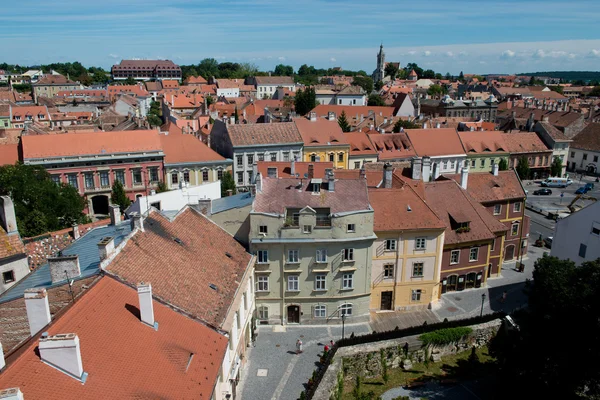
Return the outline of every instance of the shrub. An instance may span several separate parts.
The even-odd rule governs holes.
[[[419,338],[422,342],[424,346],[433,345],[443,345],[452,343],[456,342],[465,336],[469,335],[472,331],[472,329],[468,327],[456,327],[452,328],[447,328],[438,330],[420,335]]]

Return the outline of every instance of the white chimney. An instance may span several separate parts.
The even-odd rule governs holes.
[[[10,197],[6,196],[0,196],[0,224],[8,234],[12,234],[17,232],[17,225],[16,218],[13,201]]]
[[[335,113],[330,111],[329,113],[328,111],[328,120],[331,121],[335,121],[336,119]]]
[[[441,126],[439,122],[437,123],[436,124],[436,129],[440,129]]]
[[[142,322],[152,327],[156,330],[158,329],[158,324],[159,323],[155,322],[153,309],[152,288],[150,283],[141,282],[137,286],[138,295],[139,299],[140,317]]]
[[[59,334],[52,336],[48,336],[44,333],[40,339],[38,348],[41,360],[74,378],[84,382],[87,378],[87,374],[83,370],[79,337],[74,333],[68,333],[66,334]]]
[[[424,156],[422,160],[422,179],[425,183],[430,181],[431,169],[431,161],[430,157],[429,157]]]
[[[1,342],[0,345],[0,370],[2,370],[6,364],[4,356],[3,348]]]
[[[424,122],[422,127],[423,129],[427,129],[427,124],[428,123]]]
[[[20,390],[20,388],[7,388],[9,389],[4,389],[0,390],[0,400],[24,400],[24,398],[23,394]]]
[[[48,262],[51,275],[51,279],[53,284],[77,277],[81,275],[80,266],[78,255],[70,255],[68,256],[49,257]]]
[[[499,170],[499,164],[497,163],[493,163],[492,168],[492,172],[494,176],[498,176]]]
[[[309,115],[310,117],[310,121],[316,121],[317,119],[317,113],[313,111],[311,111]]]
[[[468,167],[463,167],[461,171],[461,187],[466,190],[467,189],[468,179],[468,175],[469,171]]]
[[[101,240],[97,245],[99,250],[100,258],[101,261],[105,260],[113,254],[115,249],[114,241],[114,237],[105,237],[101,239]]]
[[[422,167],[422,159],[418,157],[414,157],[411,161],[412,179],[415,180],[419,180],[421,179]]]
[[[111,223],[112,226],[114,226],[120,222],[121,220],[120,206],[118,205],[110,205],[109,207],[109,211]]]
[[[73,227],[73,236],[74,240],[75,240],[79,239],[80,235],[79,229],[78,228],[78,224],[74,224]]]
[[[392,188],[393,170],[392,165],[389,163],[385,163],[383,169],[384,167],[383,184],[383,188],[387,188],[388,189]]]
[[[33,336],[51,322],[51,317],[47,292],[45,288],[38,289],[32,288],[25,290],[24,295],[26,310],[29,326],[31,336]]]
[[[144,228],[143,219],[140,213],[136,212],[132,212],[130,215],[131,223],[131,229],[132,231],[136,229],[136,228],[143,232],[144,232]]]

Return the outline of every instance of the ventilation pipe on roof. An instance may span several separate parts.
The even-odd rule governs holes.
[[[132,231],[136,229],[136,228],[143,232],[144,232],[144,229],[143,218],[141,214],[137,212],[133,212],[129,214],[131,221],[131,229]]]
[[[24,398],[23,394],[20,390],[20,388],[16,387],[18,388],[11,388],[0,390],[0,399],[5,400],[24,400]]]
[[[46,363],[56,368],[62,372],[84,383],[87,378],[87,373],[83,370],[79,338],[75,333],[59,334],[52,336],[48,336],[45,332],[40,339],[38,348],[41,360]]]
[[[327,173],[328,183],[328,191],[330,192],[334,192],[335,190],[335,179],[334,172],[331,170],[330,169]]]
[[[296,167],[295,165],[296,159],[295,155],[292,159],[290,168],[290,172],[293,178],[294,176],[295,178],[296,171]]]
[[[384,164],[383,175],[383,187],[387,189],[393,188],[392,187],[392,181],[393,169],[391,164],[390,163],[386,163]]]
[[[436,125],[436,129],[440,129],[441,126],[439,122],[437,122]]]
[[[152,327],[156,330],[158,329],[158,323],[155,321],[153,309],[152,288],[150,283],[141,282],[137,286],[138,296],[139,300],[140,316],[141,322]]]
[[[424,122],[422,126],[423,129],[427,129],[427,122]]]
[[[468,175],[469,171],[468,167],[462,167],[461,174],[461,187],[465,190],[467,190],[468,180]]]
[[[110,205],[109,207],[110,223],[113,227],[114,226],[120,222],[121,220],[120,206],[118,205]]]
[[[494,162],[492,165],[492,172],[494,176],[498,176],[499,170],[499,164]]]
[[[475,127],[474,126],[470,126],[470,130],[471,132],[475,131]]]
[[[26,310],[30,332],[30,335],[33,336],[51,322],[51,317],[47,292],[44,288],[31,288],[25,290],[24,295]]]

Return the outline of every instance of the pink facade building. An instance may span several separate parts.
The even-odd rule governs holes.
[[[58,183],[66,183],[76,187],[81,195],[85,196],[88,202],[88,215],[107,215],[109,211],[110,198],[112,186],[115,180],[121,181],[130,199],[149,194],[163,178],[163,165],[164,155],[158,131],[154,130],[139,130],[137,131],[123,131],[37,135],[22,135],[23,160],[25,164],[42,166],[51,174],[54,181]]]

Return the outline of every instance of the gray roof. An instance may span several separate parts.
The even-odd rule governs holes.
[[[211,213],[215,214],[236,208],[241,208],[252,204],[254,197],[249,193],[242,193],[234,195],[213,200],[211,207]]]
[[[93,229],[62,251],[62,255],[78,255],[80,264],[81,274],[76,280],[89,277],[99,273],[100,261],[100,257],[97,244],[103,238],[109,236],[114,237],[115,247],[119,245],[131,231],[130,222],[124,222],[118,225],[111,225]],[[2,303],[23,297],[25,289],[33,288],[49,288],[65,284],[65,281],[59,282],[52,284],[49,265],[48,262],[27,276],[14,286],[0,296],[0,303]]]

